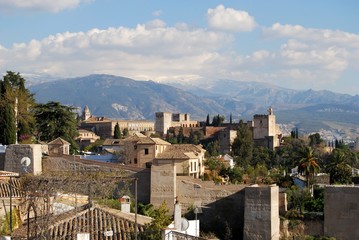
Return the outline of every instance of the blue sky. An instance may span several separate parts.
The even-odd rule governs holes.
[[[128,77],[138,80],[152,80],[160,82],[183,82],[189,84],[202,84],[210,80],[229,79],[241,81],[254,81],[265,82],[288,88],[301,89],[330,90],[343,93],[359,94],[359,13],[359,1],[309,0],[294,1],[282,0],[213,1],[209,0],[156,1],[134,0],[129,1],[113,0],[0,0],[0,71],[3,75],[8,70],[19,72],[28,79],[34,81],[49,79],[82,76],[95,73],[102,73]]]

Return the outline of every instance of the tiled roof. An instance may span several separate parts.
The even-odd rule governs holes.
[[[48,143],[48,145],[71,145],[70,143],[60,137],[59,137],[54,140]]]
[[[116,146],[119,145],[124,145],[124,140],[122,139],[105,139],[105,142],[104,140],[103,145],[109,146],[116,145]]]
[[[134,214],[130,213],[124,213],[120,211],[104,207],[98,206],[91,207],[89,212],[88,205],[70,211],[60,215],[47,217],[45,226],[39,227],[42,219],[38,219],[36,224],[33,220],[29,223],[30,229],[29,234],[32,239],[40,238],[41,235],[48,237],[45,239],[76,239],[76,234],[88,232],[88,220],[90,220],[91,230],[91,239],[106,239],[110,240],[115,239],[120,239],[129,240],[133,238],[135,223],[134,218],[135,220]],[[144,224],[152,222],[151,218],[137,214],[137,232],[140,233],[144,230]],[[26,223],[14,231],[12,237],[15,239],[22,239],[22,237],[26,238],[27,234],[27,225]],[[104,237],[104,232],[111,230],[114,236]]]
[[[10,198],[10,197],[12,191],[12,197],[14,198],[18,198],[23,196],[24,194],[21,190],[20,192],[21,187],[21,183],[19,179],[17,178],[12,178],[12,186],[11,184],[12,190],[10,190],[10,186],[9,182],[10,178],[6,178],[4,177],[0,179],[0,199],[3,198]]]
[[[156,157],[156,159],[185,159],[196,158],[199,153],[203,150],[202,147],[191,144],[173,144],[175,145],[171,145],[167,146],[165,150]]]
[[[152,140],[156,143],[154,144],[163,145],[170,145],[172,144],[168,142],[163,140],[160,138],[152,138]]]
[[[165,145],[169,145],[171,144],[159,138],[154,138],[148,137],[140,133],[135,133],[134,135],[129,137],[125,139],[125,141],[132,142],[136,142],[138,144],[154,144]]]

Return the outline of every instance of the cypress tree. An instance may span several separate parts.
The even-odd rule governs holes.
[[[16,142],[16,127],[15,120],[14,111],[11,105],[12,104],[6,104],[4,110],[4,115],[2,116],[2,120],[3,132],[1,142],[5,145],[15,144]]]
[[[206,122],[206,126],[210,126],[210,117],[208,113],[207,115]]]
[[[121,133],[120,128],[118,122],[117,122],[114,129],[114,139],[120,139],[121,137]]]

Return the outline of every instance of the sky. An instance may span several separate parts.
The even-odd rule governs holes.
[[[286,88],[299,89],[327,90],[354,95],[359,94],[359,0],[340,1],[330,0],[248,0],[244,1],[188,0],[175,1],[155,0],[133,0],[129,1],[117,0],[0,0],[0,74],[5,75],[7,71],[18,72],[28,80],[35,81],[83,76],[91,74],[110,74],[140,80],[151,80],[164,83],[205,84],[212,80],[228,79],[232,80],[265,82]]]

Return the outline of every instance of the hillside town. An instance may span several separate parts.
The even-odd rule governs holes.
[[[301,135],[296,128],[288,134],[281,133],[276,119],[275,110],[269,105],[267,112],[254,114],[252,119],[248,121],[228,119],[220,114],[194,121],[189,113],[168,112],[158,109],[150,120],[116,119],[91,114],[91,106],[84,106],[80,115],[75,108],[56,102],[36,103],[33,96],[25,86],[25,80],[19,73],[9,72],[0,81],[0,197],[2,201],[0,208],[0,235],[7,239],[197,239],[272,239],[334,239],[343,240],[359,239],[359,231],[356,225],[359,209],[357,201],[359,194],[359,138],[349,146],[341,138],[326,142],[319,133]]]

